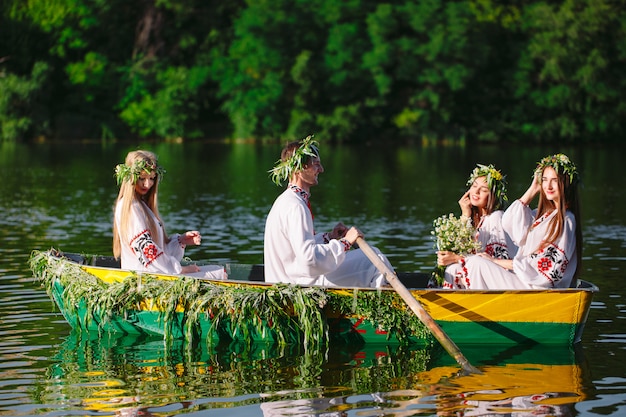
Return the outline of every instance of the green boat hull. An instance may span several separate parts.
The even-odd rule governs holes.
[[[104,257],[93,258],[90,264],[85,256],[41,252],[34,255],[31,268],[45,284],[48,292],[69,324],[76,329],[91,332],[111,332],[133,335],[157,335],[167,339],[201,339],[212,342],[235,341],[288,344],[333,341],[360,344],[368,343],[433,344],[434,338],[392,289],[344,288],[312,288],[267,284],[262,281],[262,270],[255,266],[232,266],[228,281],[201,282],[187,277],[142,275],[122,270]],[[412,294],[449,337],[458,345],[572,345],[580,341],[593,295],[599,289],[590,283],[581,280],[577,288],[558,290],[501,290],[455,291],[409,286],[410,282],[405,282]],[[117,313],[102,311],[107,308],[99,301],[112,295],[105,293],[109,288],[116,294],[134,293],[134,301],[121,303],[125,307],[114,309]],[[188,286],[174,297],[153,299],[139,288],[176,286],[180,283]],[[212,294],[221,294],[227,302],[237,293],[245,299],[251,294],[257,297],[255,309],[240,310],[240,300],[226,306]],[[71,295],[84,290],[87,280],[91,286],[86,296],[94,293],[103,294],[91,298],[91,306],[82,298]],[[201,302],[209,302],[199,309],[183,307],[196,305],[196,290]],[[274,303],[280,303],[279,309],[262,309]],[[308,319],[313,315],[320,317],[318,321]],[[313,297],[316,301],[312,303],[306,297]],[[187,300],[179,304],[172,300]],[[64,285],[73,286],[70,292]]]
[[[273,328],[266,323],[260,325],[251,323],[244,331],[238,327],[234,328],[229,321],[224,321],[215,327],[208,315],[197,321],[191,330],[187,330],[185,324],[185,316],[183,312],[176,313],[173,319],[166,321],[163,314],[158,311],[147,311],[143,310],[127,311],[124,316],[110,315],[103,319],[98,315],[90,315],[82,302],[73,312],[67,308],[63,299],[63,287],[58,281],[54,283],[52,294],[53,299],[66,320],[72,328],[92,332],[111,332],[132,335],[156,335],[176,339],[183,339],[188,336],[185,332],[192,331],[191,337],[216,343],[221,340],[244,341],[254,343],[278,343],[281,339]],[[363,344],[368,343],[382,344],[391,343],[402,343],[397,337],[379,329],[370,322],[359,318],[343,318],[328,318],[327,323],[330,341],[335,342]],[[287,332],[287,343],[299,343],[302,339],[299,331]],[[426,345],[431,343],[430,339],[426,340],[413,337],[408,339],[409,343]]]

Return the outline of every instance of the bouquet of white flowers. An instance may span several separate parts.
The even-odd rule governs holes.
[[[431,233],[435,238],[435,247],[437,251],[449,251],[461,255],[473,253],[481,249],[481,245],[475,238],[476,229],[472,226],[470,219],[462,216],[458,218],[451,213],[448,216],[444,215],[434,220],[433,224],[434,229]],[[442,286],[444,279],[445,266],[437,265],[432,274],[432,278],[435,282],[437,286]]]

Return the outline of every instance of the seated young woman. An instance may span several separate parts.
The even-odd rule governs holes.
[[[458,201],[461,209],[461,215],[469,219],[476,230],[475,238],[480,244],[480,251],[495,259],[511,259],[515,254],[517,249],[502,227],[501,221],[507,199],[506,190],[506,180],[504,175],[492,165],[487,165],[478,164],[471,173],[466,184],[469,188]],[[444,288],[468,288],[470,284],[467,276],[466,259],[474,255],[464,256],[448,251],[437,251],[437,265],[446,266]]]
[[[579,174],[575,166],[565,154],[555,154],[544,158],[537,164],[532,181],[526,192],[507,209],[502,218],[502,226],[519,247],[516,256],[509,260],[496,258],[486,253],[480,253],[466,259],[467,280],[464,288],[475,289],[535,289],[566,288],[576,285],[582,254],[582,238],[578,190]],[[537,209],[532,209],[528,206],[538,194],[539,200]]]
[[[124,164],[116,165],[116,177],[120,190],[115,203],[113,230],[113,252],[116,259],[121,258],[121,268],[130,270],[166,274],[182,274],[199,278],[214,279],[226,279],[224,267],[219,265],[211,265],[199,266],[195,264],[181,265],[186,245],[199,245],[202,237],[198,231],[188,231],[183,234],[167,235],[158,208],[158,185],[165,171],[158,165],[156,155],[150,151],[138,150],[128,153]]]

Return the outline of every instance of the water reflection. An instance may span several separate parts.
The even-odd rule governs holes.
[[[283,347],[261,344],[230,344],[209,348],[205,345],[189,346],[180,341],[175,341],[169,346],[161,339],[143,338],[105,334],[101,337],[73,332],[61,346],[54,365],[50,367],[45,387],[41,390],[47,397],[38,399],[43,405],[53,398],[67,405],[68,409],[78,409],[100,411],[124,411],[132,402],[145,408],[180,406],[202,409],[217,407],[238,407],[251,401],[258,404],[266,400],[258,393],[269,392],[284,399],[311,398],[317,392],[325,391],[320,385],[333,387],[329,392],[366,393],[384,389],[390,381],[427,368],[437,350],[412,350],[397,346],[374,346],[360,347],[341,345],[323,352],[306,353],[297,346]],[[237,399],[251,394],[242,402]]]
[[[154,415],[252,407],[265,416],[307,415],[343,416],[358,409],[358,415],[414,415],[418,413],[449,415],[461,411],[466,415],[569,415],[575,404],[585,399],[583,387],[588,376],[580,350],[566,347],[513,347],[491,348],[463,347],[464,354],[483,371],[483,375],[461,375],[455,361],[438,348],[412,348],[395,345],[365,346],[333,346],[324,352],[306,353],[295,346],[287,348],[261,344],[250,345],[232,344],[209,348],[204,345],[188,346],[179,340],[168,346],[162,339],[88,335],[72,331],[62,345],[37,389],[41,410],[52,407],[67,413],[86,412],[113,413],[117,415]]]

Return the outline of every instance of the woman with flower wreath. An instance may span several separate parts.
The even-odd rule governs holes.
[[[121,267],[128,270],[167,274],[183,274],[201,278],[220,279],[225,278],[224,267],[217,265],[207,265],[200,267],[196,264],[180,265],[186,245],[199,245],[202,237],[198,231],[188,231],[183,234],[167,235],[158,210],[158,185],[166,170],[158,165],[156,154],[145,150],[136,150],[128,153],[124,164],[117,165],[115,173],[120,190],[114,208],[113,237],[113,252],[116,259],[121,259]]]
[[[466,184],[470,188],[463,195],[458,202],[461,209],[461,216],[468,219],[475,230],[475,238],[480,247],[479,252],[484,252],[495,259],[512,259],[517,249],[502,227],[501,221],[507,199],[506,180],[504,175],[492,165],[478,164],[471,173]],[[448,288],[465,288],[469,285],[466,266],[466,256],[448,251],[437,251],[437,263],[441,266],[446,266],[443,287]]]
[[[307,285],[377,287],[388,284],[384,277],[360,249],[351,249],[358,237],[363,237],[361,231],[354,227],[348,228],[342,223],[338,223],[330,233],[316,233],[314,229],[313,216],[309,200],[311,187],[318,184],[318,175],[324,171],[319,155],[318,143],[309,136],[303,140],[289,143],[282,149],[281,158],[270,172],[272,180],[278,185],[288,180],[288,185],[284,192],[277,197],[266,219],[264,242],[264,259],[265,281]],[[374,249],[382,260],[391,268],[389,262],[378,250]]]
[[[582,254],[582,238],[578,190],[579,174],[575,166],[565,154],[555,154],[544,158],[537,164],[531,184],[525,193],[507,209],[502,218],[503,227],[519,247],[517,254],[512,260],[496,259],[485,253],[469,258],[466,263],[470,289],[531,289],[566,288],[576,285]],[[533,210],[528,206],[539,193],[538,209]]]

